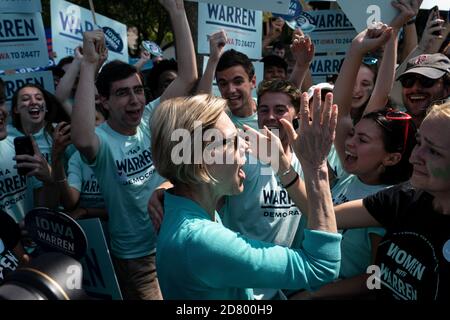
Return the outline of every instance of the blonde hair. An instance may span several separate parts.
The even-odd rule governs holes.
[[[441,104],[436,104],[429,108],[427,114],[426,118],[437,118],[435,117],[442,118],[446,118],[450,119],[450,100],[449,102],[445,102]]]
[[[161,176],[168,179],[171,183],[176,184],[180,183],[190,185],[202,183],[213,183],[215,179],[211,176],[203,163],[197,164],[194,163],[194,131],[198,126],[198,121],[201,123],[203,136],[203,131],[214,127],[220,116],[227,106],[226,100],[209,95],[203,94],[190,97],[180,97],[164,101],[155,111],[152,117],[151,124],[151,144],[153,161],[156,169]],[[191,139],[190,144],[191,157],[189,163],[185,163],[175,164],[171,158],[173,149],[180,144],[180,141],[173,141],[172,134],[177,129],[184,129],[188,131]],[[197,141],[197,143],[202,143],[202,153],[205,146],[202,142]]]

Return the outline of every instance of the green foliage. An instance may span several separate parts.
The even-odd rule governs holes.
[[[171,29],[170,19],[167,13],[157,0],[94,0],[95,12],[125,24],[127,27],[136,26],[140,33],[139,42],[142,40],[151,40],[161,45],[168,43],[173,41],[173,35]],[[42,14],[45,26],[50,28],[50,0],[42,0]],[[71,0],[70,2],[81,6],[89,10],[89,0]]]

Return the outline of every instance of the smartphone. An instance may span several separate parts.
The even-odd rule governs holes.
[[[439,19],[440,17],[439,11],[439,7],[436,5],[431,9],[433,16],[433,20]],[[441,32],[440,31],[436,31],[432,33],[433,35],[437,36],[441,35]]]
[[[299,128],[300,124],[299,125],[299,120],[298,118],[294,118],[293,121],[293,126],[294,130],[297,130]]]
[[[14,143],[15,151],[16,155],[22,155],[26,154],[32,156],[34,155],[34,151],[32,143],[30,136],[19,136],[21,137],[17,137],[14,139]],[[19,175],[25,175],[31,171],[31,169],[27,168],[17,168]]]

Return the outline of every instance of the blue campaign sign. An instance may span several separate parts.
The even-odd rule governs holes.
[[[210,49],[209,44],[209,35],[222,29],[226,32],[228,39],[225,49],[234,49],[244,53],[251,59],[260,59],[262,47],[262,12],[236,7],[230,7],[222,5],[203,3],[199,3],[198,8],[198,53],[203,54],[209,54]]]
[[[88,239],[88,247],[86,255],[81,261],[83,268],[83,288],[91,297],[107,300],[121,300],[122,297],[114,270],[100,220],[97,218],[92,219],[86,219],[78,221],[86,234]]]
[[[310,36],[315,46],[315,52],[346,52],[353,39],[357,34],[351,23],[346,16],[341,10],[318,10],[309,12],[312,17],[315,27]]]
[[[3,13],[31,13],[40,12],[42,11],[41,2],[40,0],[0,0],[0,12]]]
[[[4,74],[0,75],[0,76],[4,82],[5,91],[6,99],[7,104],[10,105],[11,99],[15,91],[22,86],[29,83],[37,84],[41,86],[51,93],[54,93],[54,83],[53,76],[51,71],[38,71],[40,72],[24,73],[19,73],[8,75]]]
[[[310,66],[310,70],[314,81],[314,83],[325,82],[326,76],[338,74],[342,63],[345,57],[345,53],[338,55],[316,55],[313,60]]]
[[[230,7],[236,7],[255,10],[270,12],[282,14],[289,14],[289,8],[290,0],[244,0],[246,1],[240,0],[188,0],[190,1],[207,3],[224,5]]]
[[[125,25],[102,15],[96,14],[97,26],[94,24],[91,11],[74,4],[61,0],[51,0],[51,24],[53,43],[53,50],[57,55],[56,59],[57,61],[66,56],[72,56],[76,47],[82,45],[83,32],[93,30],[99,27],[103,29],[107,46],[109,50],[108,60],[113,60],[117,59],[128,63],[127,30]]]
[[[23,13],[21,14],[0,14],[0,70],[9,70],[24,67],[35,67],[47,65],[49,57],[46,42],[45,33],[41,15],[40,13]]]

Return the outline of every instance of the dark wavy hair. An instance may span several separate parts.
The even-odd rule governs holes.
[[[238,51],[231,49],[224,52],[221,56],[217,65],[216,70],[216,74],[226,69],[236,66],[242,66],[247,74],[250,81],[255,74],[255,70],[253,64],[246,54]]]
[[[168,60],[167,59],[156,62],[153,67],[148,73],[146,77],[146,82],[147,86],[150,90],[153,100],[160,96],[163,92],[159,92],[159,86],[160,78],[163,73],[167,71],[173,71],[178,73],[178,66],[177,62],[173,59]]]
[[[104,65],[101,70],[96,80],[96,85],[100,96],[107,98],[110,96],[112,83],[121,80],[127,79],[134,74],[138,74],[139,78],[140,78],[142,83],[144,83],[142,74],[133,66],[127,63],[118,60],[114,60]]]
[[[409,158],[416,143],[415,135],[417,131],[415,126],[411,119],[407,120],[399,120],[389,116],[399,111],[389,109],[381,111],[368,113],[361,118],[373,120],[381,129],[384,147],[387,152],[393,153],[397,152],[401,153],[401,160],[396,164],[392,166],[386,166],[384,171],[380,177],[381,183],[386,184],[397,184],[406,181],[411,177],[413,167],[409,162]]]
[[[21,121],[20,114],[13,112],[18,109],[18,100],[19,94],[21,90],[28,87],[37,89],[41,91],[44,98],[45,103],[47,110],[45,117],[45,123],[44,127],[47,134],[49,134],[51,138],[53,134],[53,128],[52,123],[59,121],[58,116],[63,109],[61,104],[54,95],[49,92],[39,85],[37,84],[25,84],[16,90],[12,98],[11,110],[12,120],[12,125],[18,130],[23,133],[25,133],[23,130],[23,125]]]

